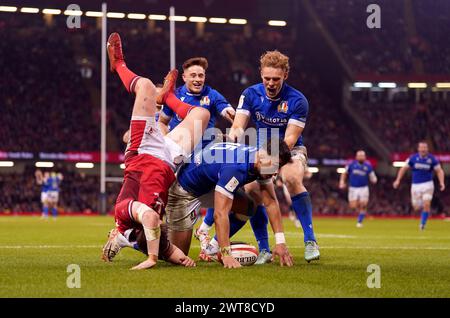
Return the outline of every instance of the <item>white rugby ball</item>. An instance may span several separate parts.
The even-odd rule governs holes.
[[[255,246],[241,242],[237,242],[235,243],[231,243],[231,253],[234,258],[243,266],[248,266],[252,265],[256,262],[258,255],[258,251]]]

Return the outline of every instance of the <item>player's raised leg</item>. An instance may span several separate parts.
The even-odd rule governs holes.
[[[164,85],[157,97],[156,103],[160,104],[164,104],[171,108],[183,121],[165,136],[169,138],[181,147],[185,154],[190,154],[194,148],[201,140],[210,118],[210,113],[207,109],[190,105],[183,102],[176,97],[174,93],[175,86],[178,73],[176,70],[172,70],[167,75],[165,79]]]

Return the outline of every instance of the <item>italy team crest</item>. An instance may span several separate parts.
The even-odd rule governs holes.
[[[204,105],[209,106],[210,104],[210,100],[208,96],[203,96],[200,102],[200,106],[206,106]]]
[[[288,105],[287,101],[282,101],[280,105],[279,103],[278,109],[278,113],[279,112],[287,113],[288,109]]]

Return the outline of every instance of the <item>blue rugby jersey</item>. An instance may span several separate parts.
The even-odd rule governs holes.
[[[361,164],[357,160],[353,160],[350,164],[347,165],[346,170],[349,176],[349,187],[363,187],[368,186],[369,182],[369,175],[373,172],[373,168],[370,162],[366,161]]]
[[[254,162],[257,148],[235,143],[215,143],[207,146],[200,152],[196,154],[190,163],[186,163],[179,171],[177,177],[179,184],[187,191],[198,197],[209,192],[214,189],[232,199],[235,193],[240,187],[257,179],[257,174],[254,168]]]
[[[433,180],[433,170],[440,166],[438,160],[431,154],[426,155],[425,157],[421,157],[418,153],[412,155],[407,159],[407,163],[411,169],[412,173],[412,183],[414,184],[428,182]]]
[[[277,131],[272,131],[273,128],[278,128],[278,137],[284,139],[288,124],[293,124],[298,126],[304,128],[308,114],[309,106],[307,99],[302,93],[285,83],[284,84],[277,98],[273,99],[269,98],[266,94],[263,83],[259,83],[245,89],[240,98],[236,112],[245,114],[251,117],[255,124],[258,131],[258,146],[261,145]],[[303,145],[303,138],[301,135],[294,146],[299,146]],[[267,129],[267,133],[263,132],[262,129]]]

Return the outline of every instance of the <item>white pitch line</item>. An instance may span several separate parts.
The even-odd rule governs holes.
[[[56,248],[54,249],[63,248],[99,248],[103,247],[100,245],[0,245],[0,249],[28,249],[26,248],[35,249],[47,249]]]
[[[351,239],[360,238],[360,237],[352,235],[334,234],[317,234],[315,235],[319,238],[332,238]],[[284,232],[285,236],[290,237],[299,237],[303,235],[302,232]],[[236,234],[239,235],[241,237],[248,237],[253,238],[254,236],[254,234]]]
[[[426,247],[404,246],[384,246],[380,247],[370,246],[320,246],[320,249],[367,249],[378,250],[376,249],[383,250],[394,250],[398,249],[405,250],[450,250],[450,247]],[[288,248],[295,249],[305,248],[303,247],[305,246],[289,246],[288,244]]]

